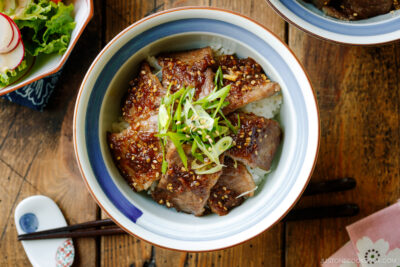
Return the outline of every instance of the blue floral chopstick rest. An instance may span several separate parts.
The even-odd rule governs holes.
[[[67,226],[66,221],[61,211],[55,202],[46,196],[40,195],[36,195],[24,199],[16,207],[14,216],[15,218],[15,224],[18,234],[23,234],[46,230],[60,227]],[[69,267],[73,264],[75,253],[73,242],[71,238],[58,238],[54,239],[30,240],[21,242],[30,261],[34,267],[48,266],[61,267]]]

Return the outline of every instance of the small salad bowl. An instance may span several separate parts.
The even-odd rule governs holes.
[[[61,70],[62,67],[68,58],[71,52],[83,31],[93,15],[93,0],[64,0],[63,2],[67,5],[72,3],[74,6],[73,17],[76,24],[74,30],[72,31],[70,40],[65,52],[61,55],[57,53],[49,54],[41,54],[35,57],[31,57],[26,61],[27,67],[17,76],[15,81],[6,86],[0,86],[0,96],[14,91],[27,85],[57,72]]]
[[[353,45],[376,45],[391,42],[400,39],[400,10],[392,11],[386,14],[356,21],[347,21],[336,19],[325,14],[311,3],[308,3],[302,0],[266,0],[269,5],[282,17],[287,21],[302,30],[319,38],[337,43]]]
[[[266,28],[251,19],[230,11],[206,7],[187,7],[164,11],[145,18],[128,27],[115,37],[101,52],[94,61],[83,80],[76,104],[73,126],[75,151],[82,176],[90,192],[100,206],[118,225],[129,233],[156,245],[181,251],[207,251],[220,249],[236,245],[254,237],[269,228],[283,218],[300,197],[309,180],[315,164],[319,143],[319,118],[316,99],[309,80],[302,66],[288,47]],[[232,210],[225,216],[210,214],[198,217],[161,206],[145,193],[135,193],[120,174],[113,161],[106,138],[106,134],[121,114],[121,100],[128,87],[129,81],[136,75],[141,61],[162,52],[188,50],[208,46],[228,50],[240,57],[252,57],[261,65],[271,80],[278,82],[282,88],[283,100],[280,113],[276,118],[281,124],[284,134],[282,145],[275,159],[277,163],[257,190],[254,197],[248,199],[240,206]]]

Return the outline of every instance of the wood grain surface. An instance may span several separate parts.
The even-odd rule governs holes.
[[[62,76],[49,105],[44,112],[36,112],[0,99],[0,231],[0,266],[28,266],[29,262],[20,243],[17,241],[13,215],[16,204],[27,196],[41,194],[49,196],[59,205],[69,224],[107,217],[97,206],[87,191],[81,178],[75,161],[72,142],[72,117],[76,94],[85,73],[98,52],[117,34],[127,26],[152,13],[175,7],[194,5],[213,6],[239,12],[263,24],[289,45],[302,63],[309,75],[317,95],[321,119],[321,142],[320,153],[312,180],[319,181],[344,177],[354,177],[358,183],[357,188],[352,191],[301,198],[297,206],[302,207],[327,204],[357,203],[361,208],[360,216],[352,218],[328,219],[298,222],[279,223],[259,236],[233,248],[208,253],[185,253],[159,248],[128,235],[109,236],[95,239],[87,238],[74,241],[77,251],[74,266],[125,266],[129,267],[162,266],[213,266],[217,267],[246,266],[317,266],[345,243],[348,239],[345,226],[394,202],[400,197],[400,77],[400,43],[377,47],[357,47],[343,46],[322,41],[308,35],[287,24],[262,0],[95,0],[95,15],[79,41],[64,68]]]

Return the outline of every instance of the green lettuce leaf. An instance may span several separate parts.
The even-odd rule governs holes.
[[[12,70],[7,70],[4,72],[0,72],[0,87],[4,87],[6,86],[17,79],[20,73],[27,68],[27,65],[26,60],[23,60],[19,66],[16,69]]]
[[[42,53],[48,54],[55,53],[63,54],[67,48],[70,40],[72,31],[75,27],[75,23],[72,14],[74,8],[72,4],[68,5],[64,5],[61,1],[57,4],[48,0],[41,0],[37,1],[30,1],[22,11],[21,9],[14,15],[14,20],[20,29],[25,47],[26,51],[31,55],[36,56]]]

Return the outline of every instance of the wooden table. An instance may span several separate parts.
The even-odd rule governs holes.
[[[105,44],[124,28],[148,14],[173,7],[192,5],[215,6],[236,11],[251,17],[268,27],[290,46],[307,70],[318,98],[321,120],[321,143],[318,161],[312,180],[318,181],[344,177],[354,177],[359,183],[354,191],[303,198],[297,206],[302,207],[355,202],[361,207],[361,215],[351,218],[329,219],[299,222],[279,223],[259,236],[241,245],[226,250],[204,253],[193,253],[177,252],[159,248],[127,235],[75,240],[76,250],[75,266],[202,266],[318,266],[322,259],[326,259],[348,240],[345,226],[396,201],[400,196],[400,43],[391,44],[378,47],[352,47],[333,44],[316,39],[287,24],[271,10],[264,0],[104,0],[95,2],[95,14],[65,66],[61,79],[48,107],[42,114],[0,99],[0,266],[28,266],[29,262],[20,243],[17,241],[13,215],[16,204],[27,196],[41,194],[51,197],[61,208],[69,224],[73,224],[105,217],[86,189],[79,173],[74,155],[72,141],[72,117],[76,95],[83,77],[92,61]]]

